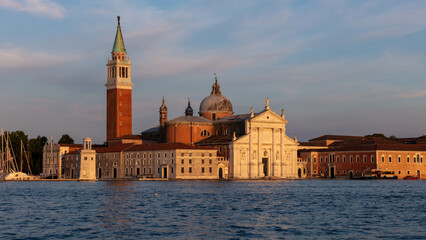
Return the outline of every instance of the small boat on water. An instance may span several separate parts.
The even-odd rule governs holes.
[[[25,173],[21,172],[11,172],[5,176],[3,180],[10,181],[28,180],[36,180],[41,178],[37,176],[35,176],[29,175]]]
[[[360,176],[356,178],[355,177],[351,179],[385,179],[389,180],[393,179],[397,179],[397,177],[394,172],[393,170],[387,170],[374,169],[370,170],[367,170]]]
[[[407,176],[402,179],[407,180],[417,180],[421,178],[418,176]]]
[[[14,156],[13,150],[8,132],[4,133],[2,128],[1,132],[0,161],[0,180],[12,181],[35,180],[41,177],[31,175],[31,171],[29,161],[29,155],[25,151],[21,140],[21,165],[19,169],[16,160]],[[23,156],[25,156],[28,167],[29,174],[23,172]]]

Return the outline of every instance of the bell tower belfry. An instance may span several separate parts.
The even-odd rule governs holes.
[[[132,134],[132,86],[133,84],[131,80],[131,63],[130,58],[127,58],[127,54],[122,36],[120,22],[120,16],[117,17],[118,22],[116,35],[112,51],[112,59],[108,58],[107,68],[108,72],[107,81],[105,85],[107,89],[107,141],[118,139],[123,136]]]

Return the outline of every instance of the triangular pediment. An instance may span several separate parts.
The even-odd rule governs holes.
[[[279,123],[287,123],[288,121],[284,119],[279,115],[273,111],[269,109],[268,110],[264,110],[256,114],[251,120],[253,122],[262,122]]]

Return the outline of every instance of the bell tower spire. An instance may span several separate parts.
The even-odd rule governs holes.
[[[107,82],[105,85],[107,89],[107,141],[118,139],[123,136],[132,134],[132,88],[133,84],[131,80],[131,62],[127,55],[121,30],[120,21],[120,17],[117,15],[117,29],[113,48],[111,53],[112,59],[108,58],[107,67]]]
[[[167,121],[167,106],[166,108],[164,97],[163,97],[162,101],[162,105],[160,106],[159,113],[160,114],[159,119],[160,127],[163,127]]]

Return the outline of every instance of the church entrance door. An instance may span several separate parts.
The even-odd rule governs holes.
[[[331,178],[335,178],[334,167],[331,167],[330,170],[330,176]]]
[[[117,178],[117,170],[115,167],[113,170],[113,178]]]
[[[263,172],[265,177],[269,175],[268,172],[268,158],[262,158],[263,168]]]
[[[221,168],[219,168],[219,179],[222,179],[223,177],[223,169]]]
[[[167,178],[167,167],[163,167],[163,178]]]

